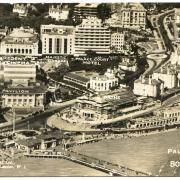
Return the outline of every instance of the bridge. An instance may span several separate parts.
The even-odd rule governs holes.
[[[62,152],[44,151],[35,151],[31,153],[25,153],[24,156],[28,158],[56,158],[65,159],[91,168],[104,172],[111,175],[112,176],[151,176],[151,174],[131,169],[127,167],[116,164],[106,161],[102,160],[92,157],[75,152],[71,150]]]

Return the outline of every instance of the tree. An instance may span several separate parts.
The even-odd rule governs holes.
[[[104,23],[105,19],[107,19],[111,17],[111,10],[109,6],[107,5],[109,4],[103,3],[99,5],[98,4],[97,11],[97,17],[103,21]]]
[[[92,50],[88,50],[84,52],[86,53],[86,55],[90,57],[93,57],[97,55],[98,54],[94,51]]]

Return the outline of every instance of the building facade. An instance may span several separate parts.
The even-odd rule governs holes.
[[[122,111],[120,111],[126,107],[134,106],[132,105],[136,104],[137,100],[133,93],[130,90],[126,89],[120,89],[118,90],[106,93],[101,93],[97,95],[91,96],[93,97],[84,96],[77,98],[77,102],[73,105],[72,109],[74,116],[76,113],[79,117],[79,121],[80,120],[82,119],[86,121],[99,120],[105,120],[113,118],[118,116],[121,115]]]
[[[24,28],[22,27],[20,28],[14,28],[12,32],[5,37],[1,42],[1,55],[16,55],[33,56],[38,56],[38,46],[39,42],[37,33],[32,29],[28,28]]]
[[[30,82],[35,82],[36,80],[36,65],[33,63],[26,61],[4,61],[0,63],[0,80],[6,82],[15,82],[21,84],[23,83],[28,84]]]
[[[42,54],[57,54],[55,55],[62,54],[68,55],[74,54],[74,27],[72,26],[53,25],[52,24],[50,25],[41,25],[41,31],[42,49]]]
[[[69,8],[67,6],[63,7],[61,6],[63,5],[58,5],[54,6],[56,5],[51,5],[49,8],[49,16],[54,19],[56,19],[56,21],[63,20],[67,20],[69,15]]]
[[[176,117],[180,117],[180,106],[174,106],[176,107],[171,107],[164,109],[162,113],[165,118],[171,118]]]
[[[158,80],[162,80],[160,81],[164,82],[164,88],[168,88],[169,89],[176,87],[177,87],[178,80],[176,71],[172,69],[168,68],[170,67],[166,67],[164,68],[160,68],[153,72],[155,73],[152,74],[152,78]]]
[[[44,105],[46,97],[45,98],[46,88],[42,86],[31,86],[27,87],[20,85],[17,86],[13,86],[5,88],[4,89],[2,92],[2,101],[3,99],[2,107],[6,107],[21,108],[33,108],[44,109]]]
[[[118,63],[120,64],[118,65],[121,70],[128,71],[136,72],[138,68],[137,65],[136,60],[130,60],[130,58],[124,57],[123,59],[122,57],[122,62]]]
[[[152,97],[156,98],[160,95],[163,90],[163,83],[162,83],[158,80],[152,79],[151,77],[147,78],[141,77],[141,78],[136,80],[134,83],[134,87],[133,92],[135,95],[148,97]]]
[[[96,76],[90,78],[90,88],[98,92],[105,91],[107,91],[111,90],[112,87],[117,87],[118,85],[118,79],[115,75],[114,71],[110,69],[108,69],[106,73],[104,75],[100,75]]]
[[[175,8],[174,24],[174,33],[176,42],[179,43],[180,41],[180,9],[179,8]]]
[[[20,17],[27,16],[28,12],[28,8],[26,4],[22,4],[19,3],[15,4],[14,3],[13,12],[14,13],[18,13],[18,14]]]
[[[90,79],[87,75],[86,77],[86,71],[76,71],[74,72],[70,72],[64,75],[63,80],[65,80],[65,81],[73,83],[80,86],[84,87],[88,89],[90,86]]]
[[[117,3],[112,3],[111,7],[112,13],[113,11],[112,17],[108,20],[107,21],[108,24],[110,24],[110,26],[119,27],[132,28],[137,29],[141,29],[139,28],[145,29],[146,27],[146,10],[143,6],[142,4],[138,3],[123,3],[115,4]]]
[[[87,19],[83,19],[82,24],[78,25],[75,29],[75,55],[77,56],[81,55],[85,55],[88,50],[92,51],[98,54],[110,54],[110,48],[111,40],[111,36],[109,27],[102,24],[101,20],[95,17],[88,17]]]
[[[116,53],[120,52],[124,52],[125,39],[125,35],[124,33],[116,32],[114,33],[112,33],[111,36],[111,52],[116,52],[114,53],[118,52]]]
[[[81,3],[77,5],[74,7],[74,10],[73,15],[75,19],[83,19],[89,17],[87,16],[96,17],[97,15],[97,8],[99,4],[97,3],[92,3],[94,4],[88,3]]]

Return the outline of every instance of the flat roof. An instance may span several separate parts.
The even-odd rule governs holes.
[[[140,79],[135,80],[135,83],[148,84],[149,84],[149,79],[147,78],[143,78],[143,81],[140,77]],[[153,85],[157,85],[161,83],[161,81],[160,80],[152,79],[151,80],[151,84]]]
[[[91,101],[96,103],[109,105],[113,106],[114,105],[121,105],[126,104],[131,102],[135,102],[137,99],[135,95],[133,93],[129,88],[122,88],[120,89],[108,92],[102,92],[96,95],[90,96],[92,97],[85,96],[77,98],[78,99],[83,101],[83,100],[87,101]]]
[[[76,7],[81,7],[94,8],[98,8],[96,7],[100,4],[98,3],[81,3],[75,6]]]
[[[176,73],[176,71],[175,70],[171,68],[166,67],[164,68],[159,68],[154,71],[154,73],[164,74],[168,74],[169,73],[171,75],[175,75]]]
[[[2,93],[5,94],[42,94],[46,92],[47,88],[47,87],[42,85],[40,86],[34,86],[26,87],[22,85],[17,85],[19,86],[12,87],[8,87],[3,89]]]
[[[96,76],[99,74],[95,72],[78,71],[74,71],[76,72],[70,72],[64,75],[66,76],[63,77],[68,77],[79,80],[84,82],[88,82],[92,76]]]

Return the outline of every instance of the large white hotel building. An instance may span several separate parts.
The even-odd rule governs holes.
[[[51,55],[49,54],[56,55],[60,54],[63,55],[73,55],[77,56],[86,55],[86,52],[90,50],[97,53],[98,54],[110,54],[111,50],[111,46],[117,46],[118,52],[121,51],[124,43],[124,35],[118,33],[116,36],[112,35],[111,37],[111,32],[109,28],[109,27],[104,25],[101,20],[95,17],[89,17],[85,19],[84,18],[81,24],[75,27],[71,26],[53,25],[41,25],[41,30],[42,50],[42,54],[44,54]]]
[[[86,51],[91,50],[97,53],[98,54],[109,54],[110,52],[111,33],[109,27],[104,25],[103,25],[101,20],[95,17],[89,17],[85,19],[84,18],[81,25],[76,26],[75,31],[75,55],[85,55],[86,53]]]
[[[42,54],[63,54],[67,55],[70,54],[74,54],[74,27],[72,26],[53,25],[52,25],[41,25],[41,31],[42,49]]]

